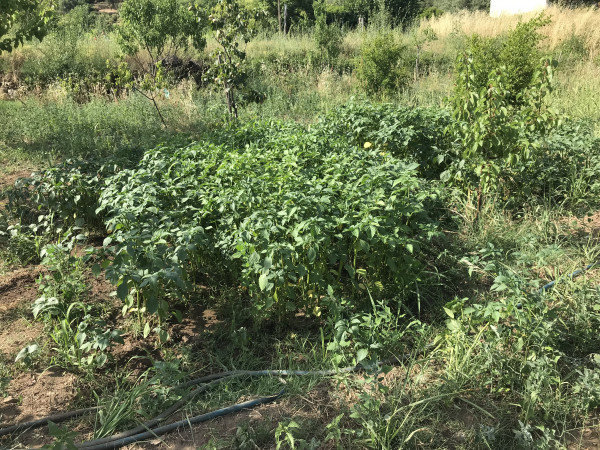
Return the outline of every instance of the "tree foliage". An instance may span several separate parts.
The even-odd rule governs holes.
[[[502,66],[506,67],[506,78],[505,82],[509,101],[513,103],[517,101],[517,94],[523,91],[529,87],[538,68],[542,53],[538,47],[543,37],[539,30],[549,23],[549,19],[541,14],[528,21],[517,24],[514,30],[503,36],[492,38],[486,38],[476,35],[471,36],[469,52],[472,56],[473,70],[473,85],[478,90],[489,85],[489,75],[495,69]]]
[[[205,45],[203,21],[191,11],[186,3],[179,0],[125,0],[120,9],[120,25],[118,29],[121,47],[126,54],[134,54],[140,51],[145,52],[153,65],[163,58],[176,55],[178,51],[187,48],[190,40],[195,48],[202,49]]]
[[[21,44],[26,40],[33,38],[43,39],[47,31],[46,26],[52,17],[53,9],[52,3],[48,0],[3,0],[0,9],[0,53],[4,51],[9,52]]]
[[[241,86],[245,78],[243,63],[246,57],[245,51],[240,48],[240,44],[245,45],[255,32],[250,24],[251,14],[240,7],[239,3],[234,0],[220,0],[213,8],[209,17],[209,22],[219,47],[211,54],[213,64],[206,74],[206,78],[222,87],[226,96],[229,115],[237,118],[238,114],[235,96],[235,90]],[[197,15],[202,10],[197,6]]]
[[[554,62],[541,57],[538,45],[541,39],[539,29],[547,23],[547,19],[541,14],[526,22],[519,23],[516,28],[501,38],[487,39],[476,36],[472,37],[470,50],[457,57],[455,90],[450,100],[454,120],[447,129],[456,140],[458,147],[451,169],[443,173],[443,178],[459,180],[468,189],[476,188],[480,193],[486,193],[497,186],[507,168],[535,158],[542,139],[560,123],[560,117],[549,105],[549,95],[552,91]]]
[[[313,2],[315,17],[314,37],[316,45],[328,60],[334,59],[339,55],[343,38],[340,28],[337,24],[327,24],[326,11],[326,5],[324,0]]]
[[[361,47],[361,51],[357,71],[357,76],[364,90],[371,95],[387,91],[391,92],[406,85],[408,81],[408,73],[401,63],[404,52],[404,48],[401,44],[397,42],[393,34],[389,32],[380,32],[375,35],[367,38]]]

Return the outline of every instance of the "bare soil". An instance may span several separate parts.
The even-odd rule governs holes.
[[[59,370],[50,369],[41,373],[23,373],[11,380],[8,391],[9,395],[0,409],[4,423],[17,423],[29,421],[65,411],[65,406],[71,403],[76,394],[76,376]]]
[[[41,267],[37,266],[28,266],[8,273],[4,275],[0,276],[0,315],[17,307],[26,302],[32,302],[37,298],[38,290],[35,281],[42,271]]]
[[[23,318],[19,318],[10,325],[4,327],[0,332],[0,354],[13,359],[20,350],[26,346],[32,343],[40,336],[43,326],[39,323],[33,323]]]
[[[600,211],[596,211],[598,212],[591,213],[582,218],[572,217],[564,218],[563,223],[570,225],[574,228],[575,231],[582,235],[589,235],[590,238],[594,239],[600,237]]]

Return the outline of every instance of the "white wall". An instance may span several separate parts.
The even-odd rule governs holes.
[[[498,17],[502,15],[519,14],[544,9],[547,5],[547,0],[491,0],[490,15],[493,17]]]

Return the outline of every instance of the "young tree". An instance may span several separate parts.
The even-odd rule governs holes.
[[[241,8],[236,0],[219,0],[213,8],[209,18],[209,22],[214,34],[215,39],[220,47],[212,53],[213,63],[205,77],[222,87],[225,93],[229,115],[238,118],[238,111],[235,96],[235,90],[241,86],[245,77],[243,65],[246,55],[244,50],[240,49],[240,44],[245,45],[255,32],[250,25],[251,16],[249,12]]]
[[[47,31],[46,26],[52,17],[54,6],[51,0],[2,0],[0,7],[0,53],[4,52],[10,52],[25,41],[34,37],[40,39],[44,37]]]
[[[139,65],[151,73],[156,70],[156,64],[163,59],[176,56],[178,52],[187,48],[191,39],[193,46],[200,50],[205,47],[204,31],[205,19],[194,14],[184,0],[125,0],[119,9],[120,24],[118,28],[120,46],[124,52],[137,58]]]
[[[327,22],[327,16],[325,0],[318,1],[314,1],[313,6],[315,14],[315,26],[313,35],[317,46],[326,59],[330,62],[339,56],[343,39],[342,33],[338,25],[334,23],[329,25]]]
[[[164,87],[163,64],[164,60],[176,57],[179,51],[186,49],[191,41],[192,45],[199,50],[204,48],[205,44],[204,33],[204,25],[205,21],[202,16],[197,16],[185,0],[125,0],[120,7],[120,24],[118,28],[120,46],[125,53],[134,57],[138,65],[142,69],[143,77],[136,84],[132,76],[120,67],[118,71],[123,73],[122,84],[135,90],[153,102],[163,124],[166,124],[156,102],[156,98]]]

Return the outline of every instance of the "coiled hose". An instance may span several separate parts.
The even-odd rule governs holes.
[[[118,448],[142,440],[170,432],[186,425],[200,423],[211,419],[273,401],[283,395],[284,390],[273,396],[258,399],[234,405],[207,413],[188,419],[152,429],[158,424],[174,413],[199,394],[217,385],[234,378],[244,377],[271,376],[302,376],[306,375],[327,376],[342,373],[348,373],[362,370],[362,366],[356,366],[333,370],[302,371],[298,370],[271,370],[251,371],[243,370],[223,372],[202,377],[179,384],[176,388],[182,388],[205,383],[187,394],[172,406],[154,418],[135,428],[118,433],[111,436],[77,444],[76,447],[88,450],[101,450]],[[35,421],[27,422],[0,429],[0,436],[46,425],[49,421],[58,422],[74,417],[97,411],[100,407],[90,407],[43,418]],[[596,266],[600,262],[594,262],[570,274],[567,278],[572,279]],[[553,288],[559,280],[553,280],[540,288],[537,292],[540,294]],[[519,303],[516,307],[522,307]]]
[[[169,408],[154,418],[134,428],[103,438],[85,442],[75,445],[79,448],[90,450],[112,449],[121,447],[138,441],[169,432],[191,423],[198,423],[258,405],[274,401],[283,394],[283,390],[276,395],[262,398],[224,408],[189,419],[155,428],[161,422],[181,408],[199,394],[226,381],[237,378],[246,377],[273,376],[327,376],[364,370],[363,366],[358,365],[339,369],[310,371],[298,370],[265,370],[253,371],[243,370],[222,372],[202,377],[174,386],[179,389],[199,384],[203,384],[186,394],[177,402]],[[91,407],[47,417],[34,421],[14,425],[0,430],[0,436],[45,425],[49,422],[59,422],[77,416],[97,411],[100,407]]]

